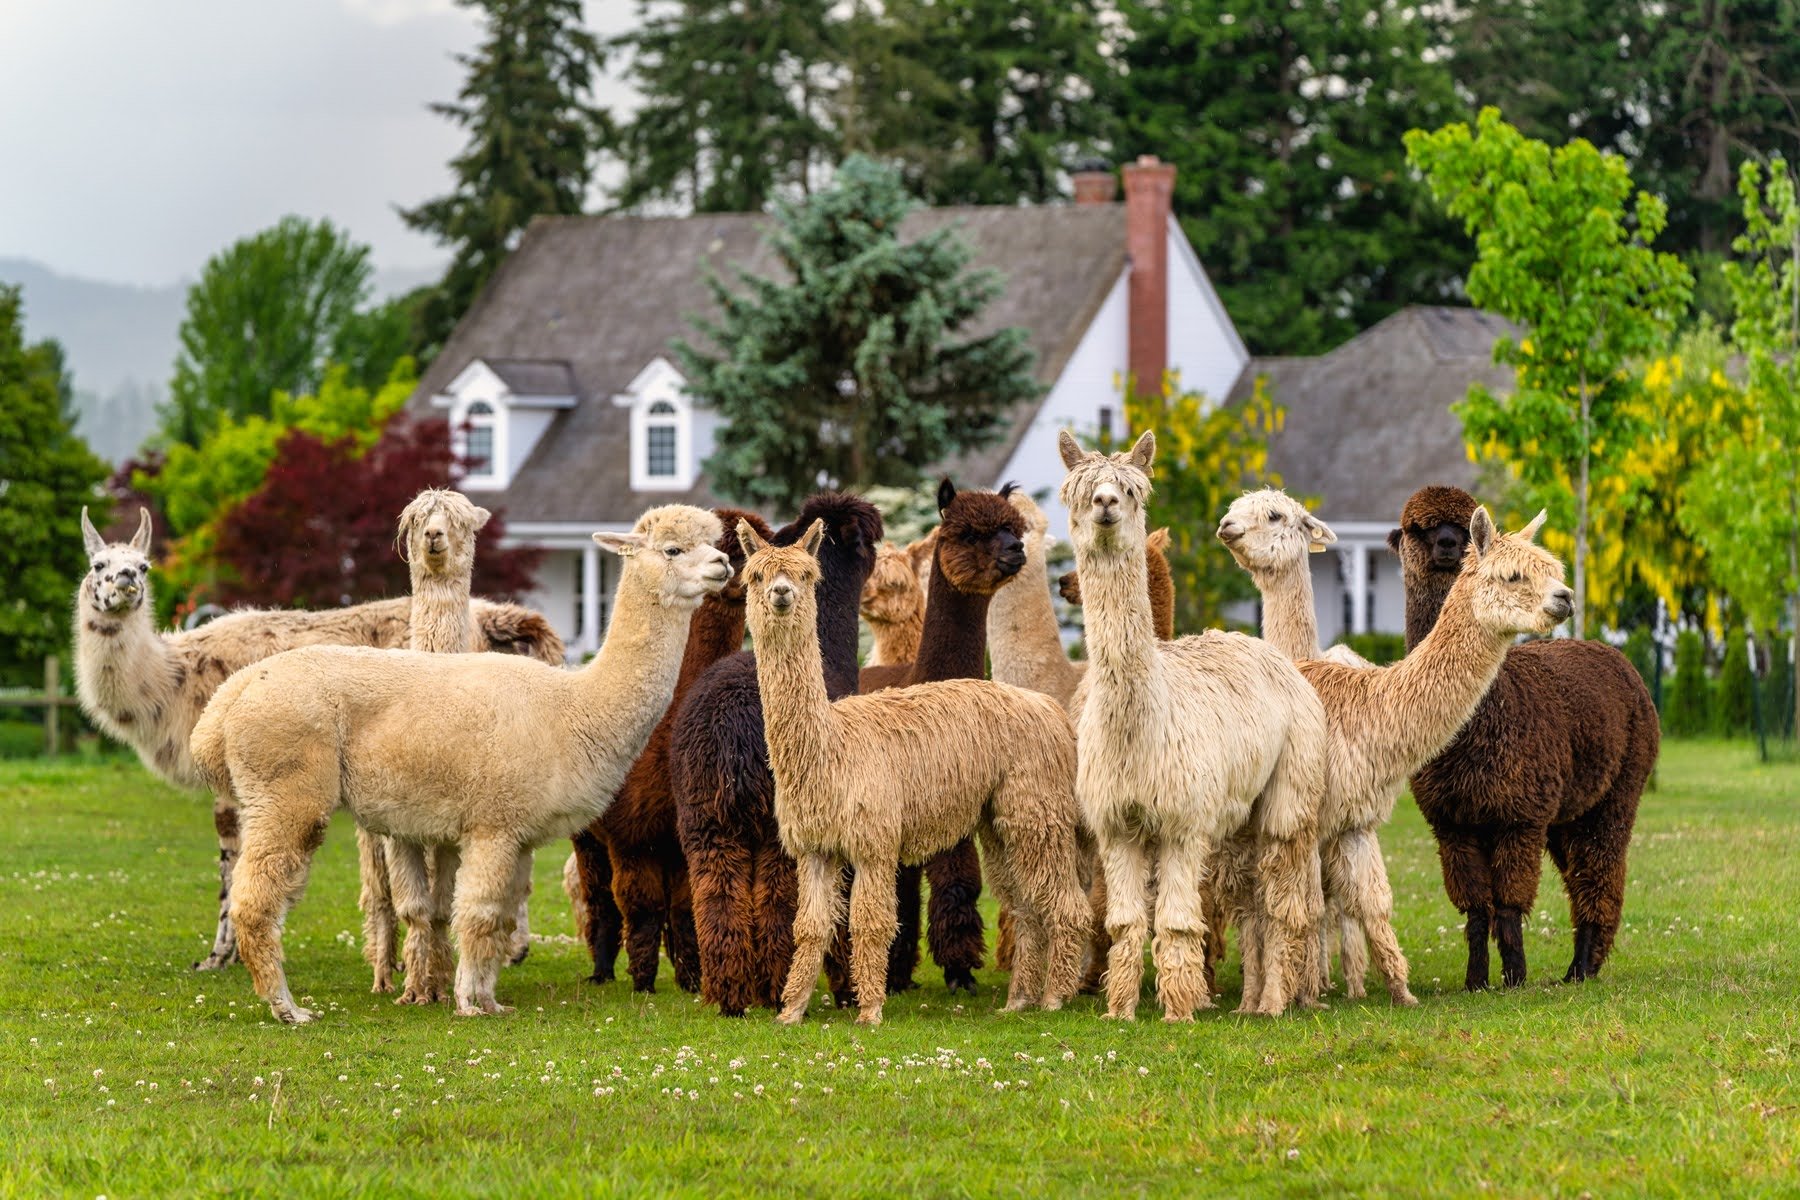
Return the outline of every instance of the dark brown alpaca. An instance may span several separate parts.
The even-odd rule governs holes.
[[[679,841],[687,859],[699,953],[701,996],[727,1016],[739,1016],[754,1005],[777,1007],[792,955],[797,886],[794,861],[783,850],[774,814],[774,781],[769,764],[755,660],[741,651],[716,662],[696,681],[676,713],[669,747]],[[795,544],[816,519],[824,522],[817,622],[828,694],[835,699],[857,690],[858,603],[882,537],[880,513],[858,496],[827,492],[808,500],[797,519],[772,535],[776,545]],[[850,985],[833,971],[833,992],[847,997]]]
[[[678,986],[690,992],[699,991],[701,974],[686,860],[679,841],[669,763],[669,748],[676,711],[697,680],[713,664],[742,648],[745,628],[743,582],[735,577],[720,593],[708,597],[693,617],[678,677],[668,709],[607,810],[574,845],[591,912],[603,868],[594,860],[596,844],[603,845],[610,867],[610,890],[622,921],[634,991],[653,992],[658,969],[659,943],[666,937]],[[714,509],[726,530],[716,546],[730,558],[734,572],[742,566],[744,557],[735,529],[745,521],[762,537],[774,536],[759,516],[735,508]],[[589,916],[588,939],[596,983],[612,979],[619,933]]]
[[[1006,498],[1015,486],[1009,483],[998,492],[958,491],[946,477],[937,492],[940,513],[918,657],[912,663],[863,668],[860,677],[860,692],[961,678],[986,678],[987,614],[990,597],[1024,567],[1024,519]],[[966,840],[925,863],[922,871],[931,884],[927,941],[951,991],[975,991],[974,971],[984,963],[985,929],[977,906],[982,886],[980,861],[972,840]],[[909,986],[918,957],[919,867],[902,867],[899,881],[899,926],[889,964],[889,991]]]
[[[1489,693],[1456,740],[1411,779],[1412,791],[1438,842],[1443,878],[1451,902],[1465,915],[1469,953],[1465,985],[1470,991],[1488,987],[1490,931],[1500,950],[1503,985],[1518,986],[1527,976],[1521,917],[1534,903],[1546,847],[1563,878],[1574,924],[1574,955],[1565,982],[1596,976],[1608,956],[1621,920],[1627,851],[1641,793],[1656,761],[1660,735],[1657,713],[1639,676],[1620,651],[1590,640],[1533,641],[1511,648]],[[1432,486],[1412,495],[1388,541],[1404,565],[1408,650],[1431,630],[1460,568],[1476,500],[1457,487]]]

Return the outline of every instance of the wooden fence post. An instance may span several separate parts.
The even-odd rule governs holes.
[[[45,706],[46,756],[54,756],[58,752],[59,744],[60,682],[60,664],[56,655],[48,655],[45,660]]]

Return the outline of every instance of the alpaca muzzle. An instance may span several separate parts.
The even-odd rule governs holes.
[[[1559,588],[1545,605],[1545,611],[1559,623],[1571,617],[1573,613],[1573,594],[1568,588]]]
[[[1243,538],[1245,532],[1243,528],[1234,521],[1228,519],[1221,522],[1217,530],[1217,536],[1219,540],[1227,545],[1234,545]]]

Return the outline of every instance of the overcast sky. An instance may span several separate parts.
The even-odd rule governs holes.
[[[406,229],[393,211],[448,189],[448,161],[462,145],[462,132],[426,109],[431,101],[453,99],[463,74],[451,56],[473,48],[478,38],[477,16],[447,0],[0,0],[0,255],[33,258],[64,274],[142,285],[196,278],[205,259],[235,239],[272,224],[285,214],[330,218],[370,245],[378,268],[434,267],[446,257],[430,240]],[[588,23],[603,37],[619,31],[636,12],[631,0],[587,0]],[[609,80],[598,99],[616,107],[628,94]]]

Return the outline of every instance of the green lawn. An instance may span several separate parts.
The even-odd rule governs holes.
[[[592,987],[557,883],[561,850],[540,854],[533,926],[548,939],[500,982],[514,1017],[467,1021],[374,998],[357,952],[353,838],[340,820],[287,935],[293,989],[326,1015],[303,1029],[273,1025],[241,970],[197,976],[187,966],[206,951],[214,902],[209,806],[154,782],[134,763],[0,763],[0,1194],[581,1195],[624,1193],[871,1195],[1190,1194],[1575,1195],[1800,1193],[1800,915],[1800,766],[1759,767],[1743,743],[1671,745],[1638,822],[1625,931],[1598,984],[1557,986],[1571,951],[1565,903],[1551,873],[1529,939],[1531,983],[1513,994],[1464,995],[1458,918],[1443,896],[1431,841],[1409,800],[1384,838],[1419,1008],[1396,1012],[1379,998],[1270,1022],[1211,1012],[1190,1027],[1102,1023],[1091,997],[1058,1014],[997,1015],[998,975],[973,1002],[953,1003],[937,981],[888,1005],[888,1023],[872,1033],[821,1007],[801,1029],[718,1018],[672,988],[639,999],[623,983]]]

